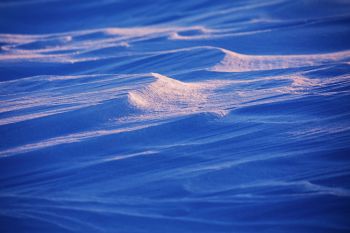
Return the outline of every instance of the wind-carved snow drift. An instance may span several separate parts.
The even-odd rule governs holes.
[[[197,112],[201,110],[207,102],[208,94],[206,91],[210,89],[210,86],[204,83],[186,83],[167,77],[157,73],[150,73],[155,79],[155,81],[140,89],[132,91],[128,94],[129,103],[133,106],[141,110],[146,114],[158,115],[167,116],[175,114],[180,115]]]
[[[270,70],[279,69],[296,68],[312,66],[318,66],[326,64],[328,65],[337,62],[348,62],[350,59],[350,51],[344,51],[340,52],[319,54],[301,55],[247,55],[236,53],[232,51],[220,48],[217,48],[225,54],[223,60],[208,70],[220,72],[242,72],[253,71]]]
[[[156,80],[143,87],[132,91],[128,92],[128,103],[132,106],[142,112],[133,116],[128,116],[118,120],[134,121],[156,119],[167,119],[180,116],[184,116],[199,113],[209,113],[218,116],[224,116],[228,113],[230,108],[244,103],[244,101],[255,99],[258,93],[253,93],[244,96],[232,86],[232,88],[226,88],[231,85],[234,85],[238,82],[234,80],[214,80],[195,82],[184,82],[156,73],[150,73]],[[264,93],[260,93],[260,95],[265,95]]]
[[[127,95],[127,101],[130,107],[139,110],[133,114],[117,119],[119,121],[126,121],[130,122],[144,120],[167,119],[180,116],[184,116],[199,113],[210,113],[219,116],[224,116],[234,108],[253,104],[259,101],[259,103],[268,103],[271,97],[282,100],[283,98],[287,98],[285,94],[289,94],[293,93],[294,97],[298,99],[298,94],[302,94],[311,87],[320,86],[332,83],[332,82],[306,78],[301,75],[286,75],[270,77],[266,77],[261,80],[247,80],[221,79],[192,82],[184,82],[156,73],[150,73],[155,80],[144,84],[131,90]],[[252,90],[248,92],[244,90],[265,81],[284,82],[290,83],[288,85],[272,87],[266,89],[262,89]]]

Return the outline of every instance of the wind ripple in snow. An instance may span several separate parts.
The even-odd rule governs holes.
[[[345,1],[288,1],[284,0],[252,1],[116,1],[51,1],[32,0],[0,3],[0,171],[0,232],[269,232],[349,232],[349,192],[350,84],[349,3]]]

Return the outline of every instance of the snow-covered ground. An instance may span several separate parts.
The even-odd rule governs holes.
[[[264,232],[271,233],[350,232],[350,2],[339,0],[267,0],[224,1],[220,0],[103,0],[97,1],[21,0],[23,1],[0,1],[0,232],[114,232],[121,233]]]

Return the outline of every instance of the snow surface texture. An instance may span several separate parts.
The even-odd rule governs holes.
[[[136,0],[72,1],[71,0],[0,1],[0,232],[118,232],[122,233],[263,232],[273,233],[290,232],[350,232],[350,34],[350,1],[336,0],[204,1]]]

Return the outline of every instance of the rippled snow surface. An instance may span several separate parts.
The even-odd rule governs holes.
[[[242,1],[202,0],[107,0],[93,1],[21,0],[23,1],[0,1],[0,233],[37,232],[190,233],[234,233],[256,232],[277,233],[350,232],[350,0],[252,0]]]

